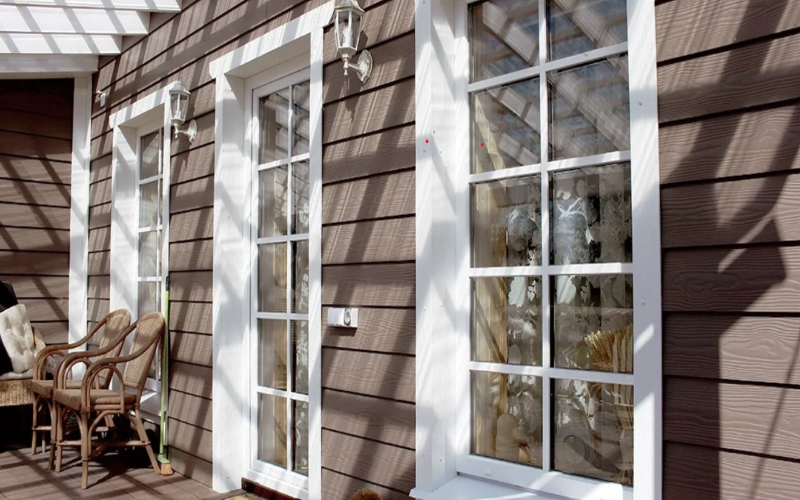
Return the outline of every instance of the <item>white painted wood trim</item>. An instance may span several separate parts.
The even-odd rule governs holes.
[[[112,0],[110,3],[109,0],[0,0],[0,4],[16,5],[20,6],[24,5],[33,6],[78,8],[109,9],[111,5],[112,10],[136,10],[156,12],[180,12],[182,0]]]
[[[309,218],[312,230],[309,236],[310,263],[309,332],[309,458],[308,499],[321,500],[321,211],[322,89],[323,29],[330,21],[335,3],[331,1],[210,63],[210,75],[216,80],[214,214],[213,305],[214,326],[212,407],[213,411],[213,470],[212,487],[218,491],[229,491],[240,487],[242,477],[257,474],[248,465],[250,455],[249,430],[249,385],[247,364],[249,343],[250,287],[248,267],[240,264],[249,261],[250,240],[248,146],[245,123],[249,103],[246,80],[301,54],[311,52],[310,169],[311,193]],[[264,484],[266,479],[253,476],[254,480]],[[257,76],[248,85],[257,83]]]
[[[417,431],[416,435],[417,485],[410,495],[425,500],[504,498],[550,498],[546,492],[568,498],[601,500],[643,498],[658,500],[662,499],[662,434],[660,244],[657,96],[654,5],[648,0],[628,0],[629,42],[591,53],[598,57],[629,50],[632,150],[548,164],[546,156],[541,159],[549,171],[628,160],[632,161],[632,188],[634,192],[634,263],[625,265],[548,267],[548,274],[577,271],[634,272],[635,374],[598,378],[635,382],[635,488],[543,470],[532,473],[530,468],[469,455],[469,408],[470,391],[467,378],[452,375],[468,369],[470,348],[468,336],[456,332],[469,332],[469,248],[456,242],[469,241],[469,217],[454,217],[440,206],[456,207],[458,213],[469,213],[468,182],[507,177],[504,173],[470,177],[462,165],[469,165],[468,72],[469,59],[466,29],[466,0],[416,1],[416,127],[417,175],[416,198],[417,220]],[[580,56],[534,68],[532,74],[580,62]],[[446,280],[447,270],[437,264],[446,256],[458,263],[450,282]],[[581,378],[572,371],[541,367],[550,376]],[[456,238],[438,240],[439,230],[448,224],[456,227]],[[448,411],[448,390],[457,394],[459,412]],[[497,482],[520,482],[521,475],[531,479],[520,487],[507,487]],[[446,121],[455,138],[443,134],[436,120]],[[462,476],[446,466],[455,461]],[[543,118],[540,128],[546,137],[548,124]],[[534,174],[542,165],[523,167]],[[469,88],[478,89],[489,84],[482,82]],[[486,479],[467,478],[472,474]]]
[[[54,78],[86,76],[97,71],[98,67],[98,56],[94,55],[34,55],[0,54],[0,79]]]
[[[69,342],[73,343],[85,336],[87,330],[88,300],[88,235],[90,179],[90,152],[92,89],[91,77],[81,77],[74,80],[72,155],[70,197],[70,259],[69,282]]]
[[[24,6],[0,4],[0,33],[40,33],[49,34],[66,33],[89,34],[132,35],[148,35],[149,21],[149,13],[127,10],[89,9],[80,8],[37,6]]]
[[[113,35],[57,34],[23,33],[6,33],[0,37],[0,54],[25,54],[78,55],[82,54],[97,55],[112,55],[121,53],[121,36]]]

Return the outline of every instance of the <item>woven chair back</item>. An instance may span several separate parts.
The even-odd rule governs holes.
[[[139,393],[143,388],[149,373],[152,362],[165,329],[165,319],[161,313],[155,312],[144,316],[138,322],[129,353],[132,354],[144,350],[139,356],[127,362],[123,375],[124,386],[136,388]]]

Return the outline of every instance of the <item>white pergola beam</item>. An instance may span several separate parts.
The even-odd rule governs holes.
[[[97,71],[98,63],[98,56],[86,55],[8,55],[0,54],[0,79],[27,78],[47,77],[51,78],[60,77],[67,77],[90,74]]]
[[[5,5],[0,5],[0,32],[56,34],[54,33],[129,35],[144,35],[148,33],[149,21],[149,13],[130,10],[100,9]]]
[[[182,0],[0,0],[0,5],[34,6],[55,7],[80,8],[103,9],[117,9],[156,12],[180,12]]]
[[[18,54],[22,55],[45,54],[55,55],[59,54],[72,55],[115,55],[121,53],[121,37],[116,35],[49,34],[21,33],[0,33],[0,54]]]

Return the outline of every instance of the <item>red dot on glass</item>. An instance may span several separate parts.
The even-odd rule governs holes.
[[[427,143],[428,143],[428,140],[424,141]]]
[[[484,147],[484,143],[481,143],[481,147]]]

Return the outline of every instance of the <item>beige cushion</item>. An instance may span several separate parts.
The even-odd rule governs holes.
[[[0,312],[0,337],[11,360],[13,371],[17,373],[23,373],[33,368],[36,355],[36,349],[33,331],[29,321],[26,309],[22,303]]]

